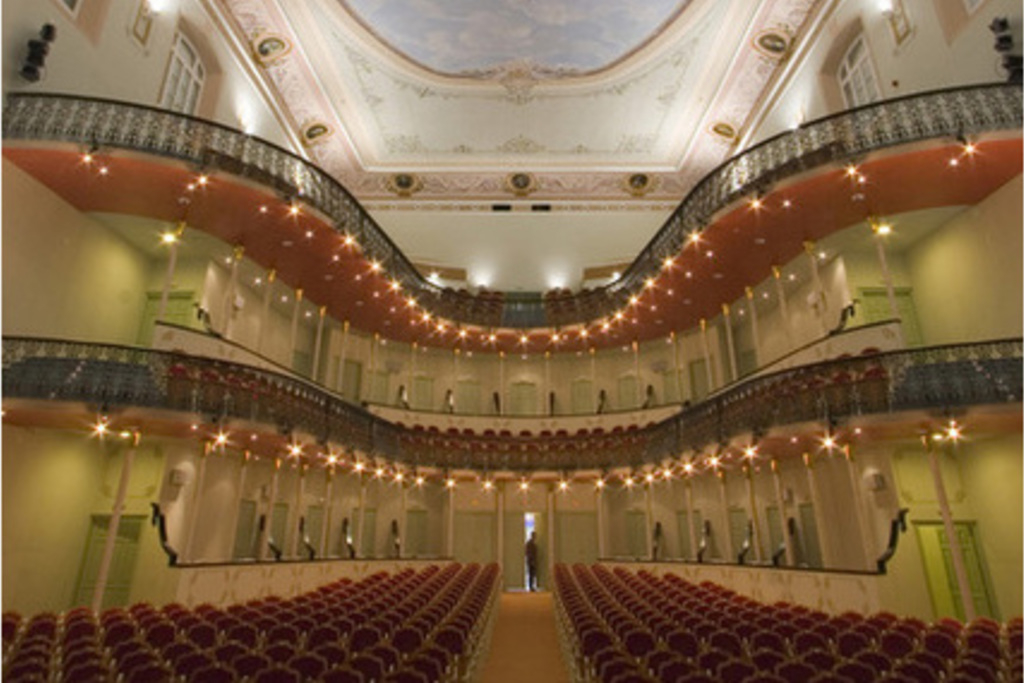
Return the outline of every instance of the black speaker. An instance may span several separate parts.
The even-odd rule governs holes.
[[[45,24],[40,31],[38,39],[32,39],[28,41],[28,53],[22,65],[20,72],[21,77],[30,82],[38,82],[44,74],[45,61],[50,49],[50,44],[56,39],[56,27],[52,24]]]
[[[1008,17],[997,17],[992,20],[988,28],[995,36],[994,50],[1001,55],[1000,64],[1007,74],[1009,83],[1020,83],[1022,79],[1021,55],[1015,50],[1016,46]]]

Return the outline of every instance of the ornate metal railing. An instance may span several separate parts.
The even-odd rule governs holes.
[[[636,467],[722,444],[744,434],[765,434],[774,427],[809,422],[837,425],[857,416],[923,410],[953,414],[973,406],[1022,402],[1022,340],[1018,339],[943,346],[854,357],[786,370],[746,381],[650,427],[570,435],[560,433],[535,435],[443,433],[397,426],[371,414],[319,386],[294,377],[222,361],[139,348],[37,338],[5,337],[3,341],[3,396],[13,398],[84,402],[100,410],[131,406],[180,411],[212,422],[248,420],[336,444],[343,448],[405,464],[485,471],[566,471]]]
[[[57,140],[88,146],[133,149],[171,157],[208,169],[218,169],[265,184],[281,194],[304,201],[326,216],[337,230],[355,235],[368,257],[376,259],[432,314],[465,323],[485,326],[538,327],[588,322],[611,314],[644,286],[645,279],[658,273],[665,257],[677,254],[690,231],[703,229],[714,214],[739,199],[807,170],[859,158],[870,152],[917,141],[1020,129],[1024,123],[1021,87],[998,83],[928,92],[876,103],[817,120],[767,140],[728,160],[706,176],[689,194],[617,282],[561,300],[557,307],[548,306],[541,294],[517,295],[514,305],[470,295],[438,287],[424,279],[362,207],[335,179],[313,164],[277,146],[216,123],[137,104],[52,94],[10,93],[3,114],[3,137],[12,140]]]

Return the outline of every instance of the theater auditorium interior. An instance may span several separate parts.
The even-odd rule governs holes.
[[[459,682],[996,683],[1023,681],[1022,464],[1022,4],[1010,0],[9,0],[3,7],[2,327],[2,678],[13,681]],[[534,537],[538,587],[528,587],[527,541]]]

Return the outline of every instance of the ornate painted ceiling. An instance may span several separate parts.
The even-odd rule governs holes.
[[[729,156],[812,17],[828,0],[533,0],[218,0],[237,39],[248,47],[274,97],[313,161],[337,177],[388,230],[388,216],[402,216],[400,232],[392,237],[411,259],[417,262],[417,241],[406,242],[401,230],[431,245],[430,262],[471,270],[474,256],[452,243],[452,259],[443,257],[445,236],[437,226],[448,216],[473,213],[483,229],[495,227],[488,243],[514,243],[507,216],[492,217],[493,204],[529,211],[535,203],[551,213],[620,213],[631,234],[614,257],[587,254],[585,226],[567,238],[585,250],[571,256],[569,286],[579,286],[582,267],[629,262],[693,185]],[[541,276],[519,283],[512,274],[490,285],[508,289],[544,289]],[[521,218],[535,227],[544,220],[536,214]]]

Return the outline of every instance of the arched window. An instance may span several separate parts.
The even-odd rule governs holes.
[[[187,114],[195,113],[205,80],[206,72],[198,51],[186,37],[180,33],[176,37],[160,102],[161,106],[167,109]]]
[[[881,95],[868,47],[864,37],[863,33],[854,38],[839,64],[837,76],[846,106],[850,108],[870,103],[880,99]]]

